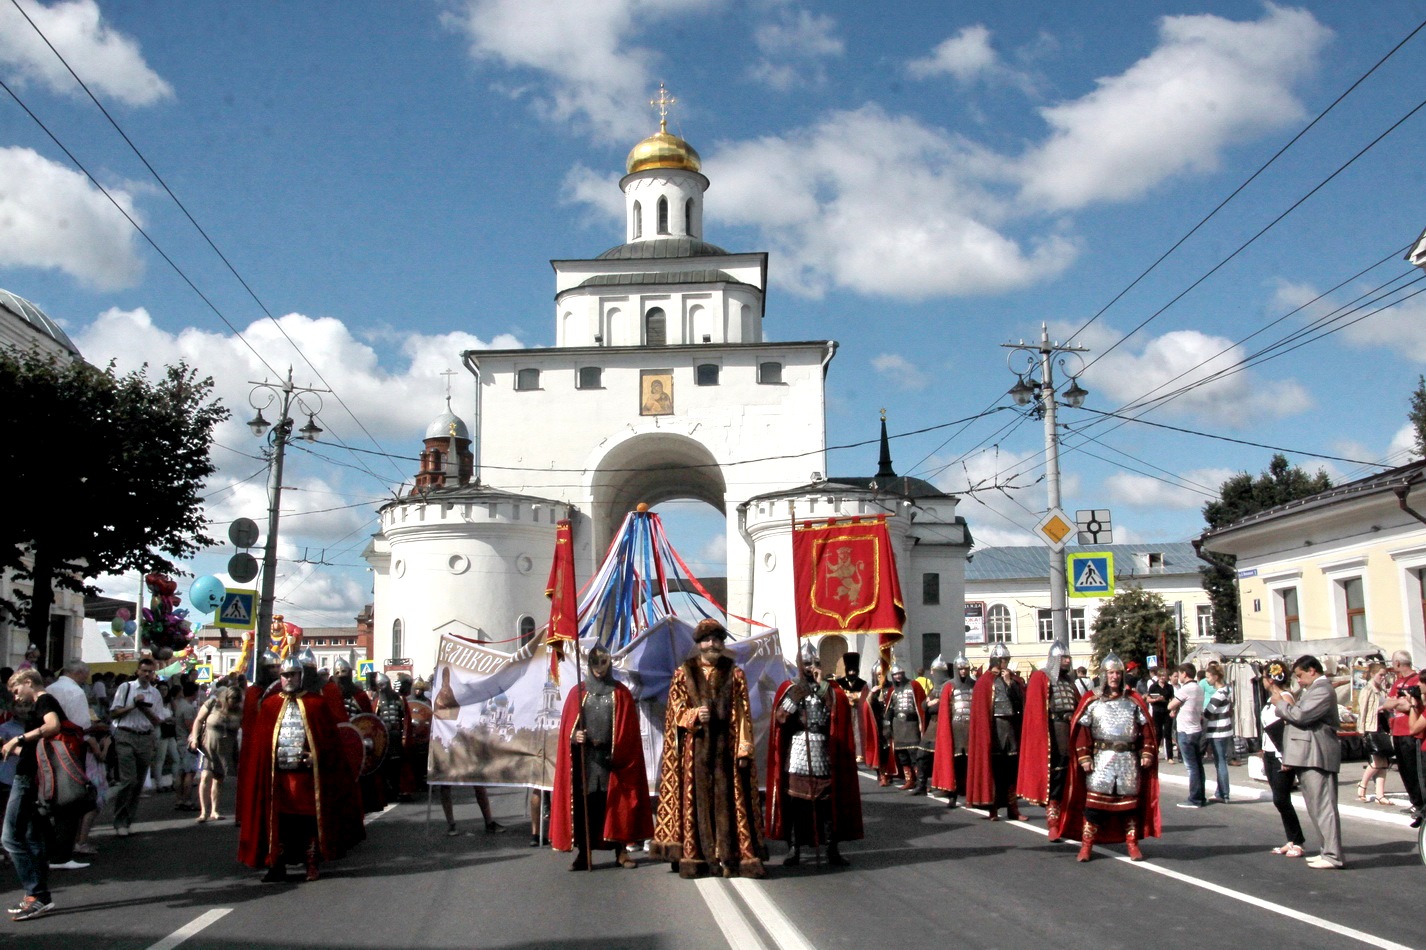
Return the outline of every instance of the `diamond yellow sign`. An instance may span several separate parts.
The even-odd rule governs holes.
[[[1036,532],[1045,539],[1054,550],[1059,551],[1065,547],[1069,538],[1075,531],[1075,525],[1061,509],[1056,508],[1051,510],[1035,527]]]

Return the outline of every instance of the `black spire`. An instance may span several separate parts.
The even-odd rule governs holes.
[[[881,409],[880,452],[878,464],[877,479],[897,477],[897,473],[893,470],[886,423],[886,409]]]

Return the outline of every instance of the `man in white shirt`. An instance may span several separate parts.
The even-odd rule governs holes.
[[[157,725],[170,715],[154,684],[158,664],[151,658],[147,656],[139,662],[136,677],[117,688],[110,708],[118,766],[119,782],[112,787],[110,792],[114,805],[114,826],[117,837],[129,836],[133,819],[136,814],[145,776],[149,771],[157,749]]]
[[[72,659],[63,666],[61,673],[45,691],[58,701],[65,720],[88,732],[92,719],[84,685],[89,680],[89,667],[81,661]],[[51,806],[53,845],[49,855],[50,869],[79,870],[89,866],[74,859],[74,848],[80,824],[89,806],[87,802],[64,806]],[[94,739],[88,738],[90,746],[94,748]]]
[[[1204,702],[1203,691],[1197,680],[1197,672],[1192,663],[1184,663],[1177,669],[1173,700],[1169,704],[1169,714],[1175,718],[1176,738],[1182,759],[1186,768],[1189,787],[1188,799],[1177,807],[1198,808],[1207,805],[1202,756],[1202,717]]]
[[[86,730],[91,726],[92,720],[87,697],[84,688],[89,679],[90,671],[88,665],[78,660],[71,660],[64,665],[59,677],[47,688],[47,692],[58,701],[67,720]]]

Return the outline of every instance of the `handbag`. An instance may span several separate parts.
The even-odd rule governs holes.
[[[1365,742],[1368,752],[1374,756],[1388,758],[1393,757],[1395,751],[1393,740],[1389,732],[1379,731],[1374,731],[1365,734]]]
[[[54,738],[40,740],[36,752],[38,800],[47,806],[63,808],[93,799],[95,794],[93,783],[89,780],[84,761],[84,745],[82,731],[77,725],[67,721],[61,724],[61,733]]]

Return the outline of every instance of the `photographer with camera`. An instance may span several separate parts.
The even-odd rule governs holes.
[[[1423,797],[1418,772],[1417,753],[1420,743],[1411,736],[1409,723],[1410,701],[1406,691],[1414,687],[1419,688],[1419,676],[1413,667],[1411,654],[1405,651],[1396,651],[1391,657],[1395,678],[1381,707],[1392,712],[1389,725],[1399,773],[1411,804],[1412,828],[1419,827],[1423,819]]]
[[[1345,863],[1341,842],[1340,818],[1338,808],[1338,775],[1341,763],[1341,749],[1338,731],[1340,724],[1335,691],[1320,661],[1312,655],[1303,655],[1293,665],[1293,674],[1302,691],[1296,699],[1271,677],[1264,683],[1277,713],[1286,723],[1281,754],[1282,769],[1295,772],[1300,783],[1310,819],[1322,839],[1322,853],[1306,862],[1309,868],[1321,870],[1343,868]]]
[[[171,715],[154,684],[157,667],[156,661],[147,656],[139,661],[136,678],[125,683],[117,690],[110,709],[118,768],[119,781],[111,790],[114,812],[113,820],[116,836],[128,837],[133,819],[136,814],[145,779],[156,755],[158,725]]]

